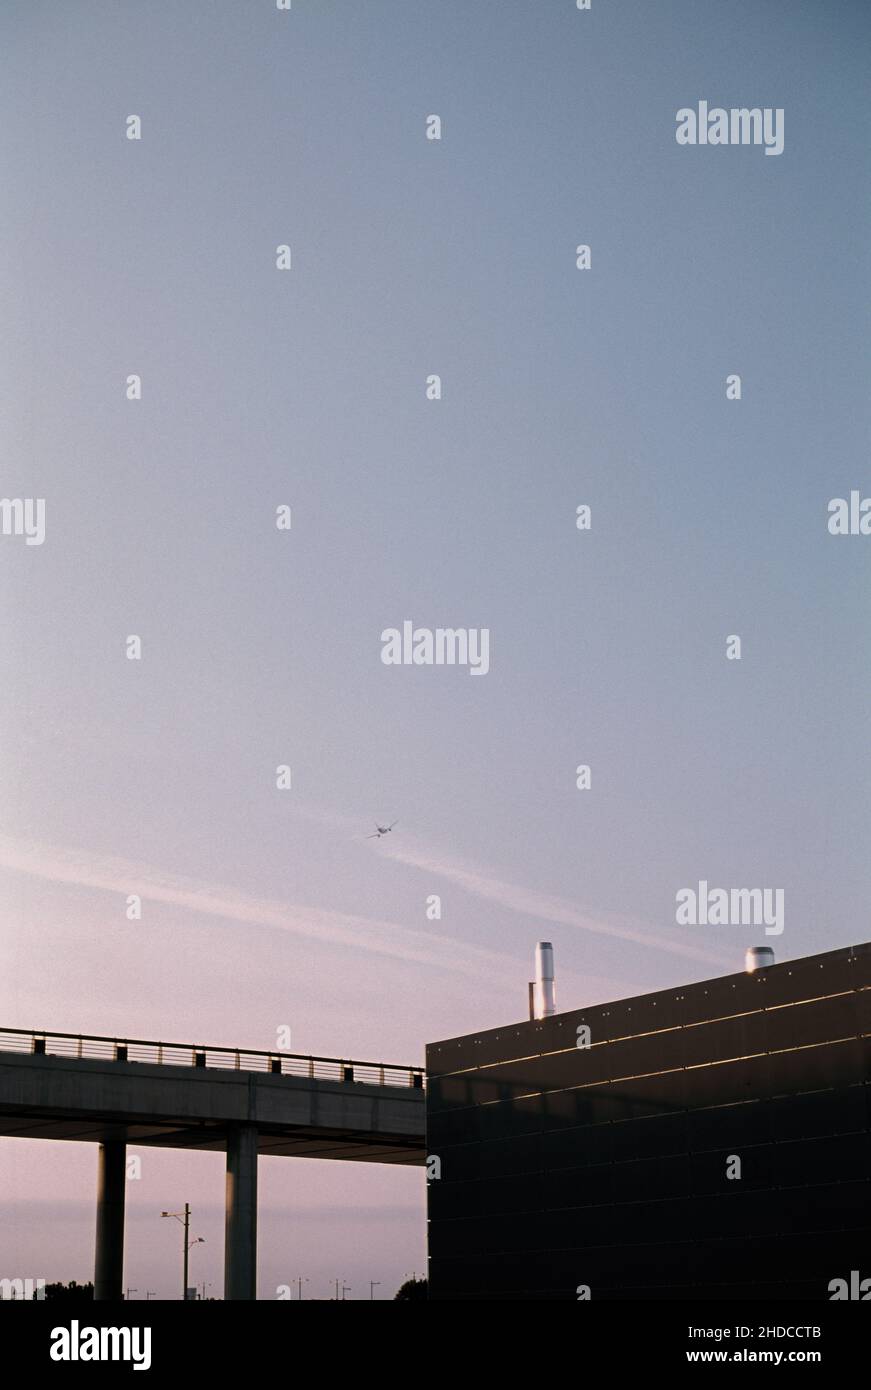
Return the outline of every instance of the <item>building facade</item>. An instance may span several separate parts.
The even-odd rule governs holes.
[[[871,1270],[871,945],[865,944],[669,990],[428,1045],[427,1153],[436,1176],[428,1184],[430,1298],[463,1299],[831,1299],[840,1278],[856,1289]]]

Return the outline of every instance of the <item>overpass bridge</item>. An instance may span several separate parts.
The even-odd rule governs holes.
[[[95,1271],[95,1299],[121,1299],[123,1286],[124,1220],[127,1145],[226,1151],[225,1242],[225,1299],[256,1298],[257,1162],[259,1154],[369,1162],[424,1165],[425,1159],[425,1098],[423,1068],[282,1053],[9,1029],[0,1031],[0,1136],[90,1142],[99,1145]]]

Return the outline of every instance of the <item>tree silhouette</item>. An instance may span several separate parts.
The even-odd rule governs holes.
[[[93,1300],[94,1294],[93,1282],[80,1285],[74,1280],[67,1284],[60,1282],[46,1285],[44,1290],[45,1298],[54,1300],[63,1299],[68,1301],[73,1300]]]
[[[428,1296],[426,1278],[412,1277],[401,1285],[395,1296],[395,1300],[426,1300]]]

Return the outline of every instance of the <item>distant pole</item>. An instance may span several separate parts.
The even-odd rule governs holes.
[[[196,1238],[192,1243],[189,1238],[190,1219],[191,1211],[190,1204],[186,1202],[183,1213],[177,1213],[166,1211],[161,1212],[161,1217],[177,1219],[183,1225],[184,1233],[183,1268],[183,1279],[182,1300],[187,1301],[187,1295],[189,1271],[189,1249],[192,1244],[201,1243],[203,1238]]]
[[[185,1302],[188,1296],[187,1292],[188,1286],[189,1258],[189,1236],[190,1214],[190,1205],[186,1202],[184,1208],[184,1247],[183,1270],[183,1289],[182,1298]]]
[[[374,1300],[374,1287],[378,1286],[381,1281],[374,1281],[370,1280],[370,1300]]]

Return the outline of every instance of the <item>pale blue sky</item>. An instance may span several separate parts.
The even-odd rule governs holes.
[[[695,883],[784,888],[787,923],[777,954],[795,956],[869,939],[868,539],[827,535],[828,499],[871,487],[868,466],[868,9],[864,2],[597,0],[587,15],[568,0],[295,0],[289,15],[261,3],[5,3],[1,10],[4,215],[3,495],[46,497],[46,544],[0,537],[3,633],[2,1024],[268,1047],[289,1023],[295,1050],[421,1062],[424,1042],[521,1017],[535,940],[553,939],[563,1007],[704,978],[739,965],[752,930],[674,927],[674,892]],[[295,1276],[382,1278],[384,1293],[423,1260],[423,1175],[272,1160],[264,1166],[260,1294]],[[89,1276],[94,1152],[1,1142],[0,1176],[18,1207],[5,1257],[19,1275]],[[220,1285],[222,1160],[151,1153],[131,1204],[127,1283],[174,1293],[177,1267],[153,1212],[188,1199],[211,1212],[202,1276]],[[380,632],[409,618],[420,624],[490,628],[491,673],[382,666]],[[785,108],[785,150],[678,147],[674,112],[695,102]],[[123,916],[131,882],[153,889],[140,924]],[[392,841],[365,841],[373,819],[397,818]],[[143,662],[124,660],[126,634],[143,636]],[[277,504],[293,506],[292,532],[273,529]],[[743,401],[725,401],[727,373],[743,376]],[[274,768],[292,764],[293,791],[275,791]],[[275,246],[293,246],[293,271],[275,271]],[[428,373],[442,374],[444,400],[425,401]],[[743,661],[725,661],[727,634],[743,636]],[[575,270],[577,243],[592,244],[592,271]],[[580,502],[593,506],[591,534],[573,526]],[[130,372],[143,375],[143,401],[124,398]],[[441,143],[423,137],[428,113],[443,118]],[[579,762],[592,764],[592,791],[574,789]],[[142,142],[124,138],[127,114],[142,116]],[[442,894],[442,921],[424,917],[430,893]]]

